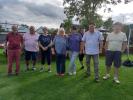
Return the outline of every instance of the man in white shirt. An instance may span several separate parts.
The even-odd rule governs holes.
[[[95,79],[96,82],[99,82],[99,53],[102,52],[103,41],[103,37],[101,33],[100,32],[95,30],[95,25],[96,24],[92,23],[89,25],[89,29],[86,33],[85,32],[83,37],[82,39],[83,43],[82,41],[82,48],[83,50],[85,45],[86,62],[87,68],[88,77],[89,75],[90,77],[90,61],[92,56],[94,64]]]
[[[122,24],[118,22],[116,22],[113,26],[113,32],[109,34],[108,35],[106,41],[106,75],[102,78],[106,80],[107,79],[111,76],[110,75],[109,73],[113,62],[114,68],[114,83],[115,81],[118,85],[120,82],[118,79],[118,69],[120,68],[121,64],[121,53],[124,52],[127,46],[127,39],[126,34],[122,32]]]

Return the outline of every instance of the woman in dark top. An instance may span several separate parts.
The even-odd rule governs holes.
[[[39,45],[41,53],[41,63],[42,65],[40,70],[41,72],[44,71],[45,60],[47,59],[48,68],[48,72],[51,72],[51,53],[52,39],[50,35],[48,34],[48,30],[45,26],[43,29],[44,34],[43,32],[43,34],[39,36],[39,40],[37,41],[39,41]]]

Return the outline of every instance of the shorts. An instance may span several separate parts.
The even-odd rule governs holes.
[[[37,52],[27,51],[25,49],[25,60],[29,61],[29,60],[33,59],[31,60],[35,61],[37,60]]]
[[[111,67],[113,63],[114,65],[114,67],[119,68],[121,65],[121,55],[122,55],[120,51],[111,51],[107,50],[106,53],[106,66]]]

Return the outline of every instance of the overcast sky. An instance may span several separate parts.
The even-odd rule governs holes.
[[[60,23],[62,22],[65,17],[62,4],[63,0],[0,0],[0,22],[5,22],[5,21],[13,23],[25,24],[32,25],[32,24],[38,27],[40,26],[55,27],[59,27]],[[104,13],[103,10],[99,10],[98,13],[102,15],[103,15],[104,20],[105,19],[109,17],[114,17],[112,18],[116,21],[120,21],[126,23],[133,23],[133,10],[132,5],[133,7],[133,2],[130,3],[125,5],[123,3],[116,6],[111,6],[113,12],[109,13]]]

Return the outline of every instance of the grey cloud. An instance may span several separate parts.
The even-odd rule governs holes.
[[[34,3],[29,3],[16,0],[0,0],[0,22],[3,21],[7,20],[8,21],[12,22],[27,23],[33,23],[42,25],[43,23],[46,24],[59,25],[65,17],[64,13],[63,12],[63,8],[57,6],[52,4],[47,3],[46,5],[46,3],[42,5],[37,5]]]

